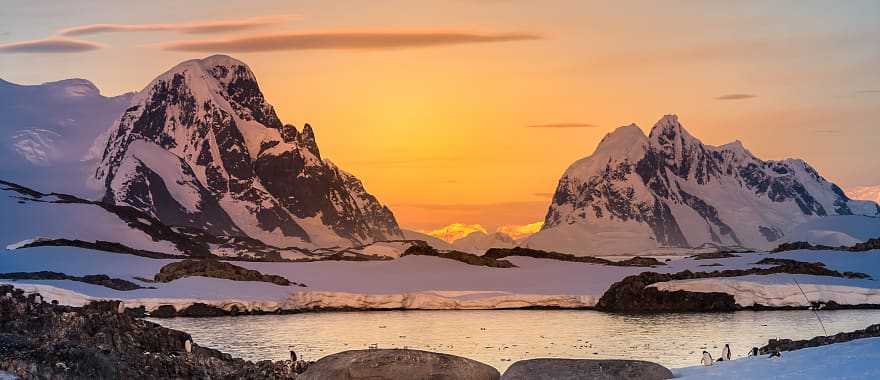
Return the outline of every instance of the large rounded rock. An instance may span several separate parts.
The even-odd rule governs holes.
[[[345,351],[325,357],[310,365],[297,379],[312,380],[337,379],[341,380],[368,379],[374,380],[421,379],[441,380],[446,379],[493,380],[501,378],[498,370],[488,365],[466,358],[446,354],[415,350],[397,349],[373,349]]]
[[[658,364],[646,361],[628,360],[602,360],[580,359],[533,359],[515,362],[502,376],[502,380],[540,380],[544,379],[561,380],[587,379],[600,380],[615,380],[619,379],[640,380],[657,380],[674,378],[672,372],[668,369]]]

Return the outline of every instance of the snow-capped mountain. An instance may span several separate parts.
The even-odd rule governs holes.
[[[131,93],[113,97],[104,97],[93,83],[83,79],[68,79],[36,85],[21,85],[0,80],[0,161],[0,176],[8,180],[13,179],[30,183],[39,182],[52,185],[55,190],[71,190],[63,182],[75,180],[81,186],[88,173],[78,167],[83,159],[87,157],[90,148],[97,137],[108,129],[127,107],[132,97]]]
[[[281,122],[261,92],[255,77],[246,64],[227,56],[217,55],[203,59],[186,61],[159,76],[133,97],[129,107],[111,129],[106,140],[95,177],[105,188],[104,201],[113,204],[129,205],[150,214],[166,224],[201,228],[219,235],[245,235],[276,246],[349,246],[353,243],[402,238],[402,234],[391,211],[366,191],[358,179],[321,157],[312,128],[307,123],[301,130]]]
[[[508,235],[501,232],[487,233],[479,231],[468,234],[462,238],[452,242],[452,247],[456,250],[477,254],[482,254],[490,248],[511,248],[516,246],[516,242]]]
[[[875,202],[880,203],[880,185],[873,186],[867,186],[855,187],[847,189],[846,193],[851,199],[872,201]]]
[[[635,124],[619,128],[605,137],[592,155],[574,162],[560,179],[541,231],[526,242],[529,247],[577,253],[631,253],[663,247],[696,247],[706,244],[763,248],[775,246],[800,224],[822,217],[838,215],[880,216],[880,206],[873,202],[851,200],[840,188],[819,175],[816,170],[802,160],[764,161],[754,156],[738,141],[717,147],[704,144],[685,130],[674,115],[667,115],[658,121],[647,137]]]

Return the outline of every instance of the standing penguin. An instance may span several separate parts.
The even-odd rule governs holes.
[[[702,365],[706,366],[710,366],[713,364],[713,360],[711,356],[707,351],[703,351],[702,355],[702,359],[701,361]]]
[[[718,361],[727,361],[731,360],[731,354],[729,344],[725,344],[722,351],[721,355]]]

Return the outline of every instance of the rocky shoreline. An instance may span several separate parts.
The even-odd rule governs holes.
[[[163,327],[136,317],[118,301],[96,301],[81,308],[46,303],[38,293],[27,294],[9,285],[0,285],[0,372],[27,379],[194,378],[235,379],[377,379],[417,378],[446,379],[547,379],[592,377],[598,379],[668,379],[673,377],[672,371],[656,363],[635,360],[531,359],[515,362],[502,374],[491,366],[466,358],[440,353],[406,349],[375,349],[346,351],[330,355],[313,362],[298,361],[292,352],[290,360],[253,362],[235,358],[228,354],[193,343],[189,334]],[[880,336],[880,323],[862,330],[799,341],[773,339],[758,350],[760,354],[802,349]]]

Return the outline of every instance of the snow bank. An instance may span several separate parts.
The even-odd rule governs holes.
[[[840,279],[820,276],[776,274],[764,276],[746,276],[731,278],[718,278],[671,281],[650,285],[660,290],[669,291],[683,290],[694,292],[721,292],[733,295],[737,304],[748,307],[756,304],[773,307],[809,307],[811,302],[827,303],[832,302],[843,305],[880,304],[880,289],[868,281]]]
[[[783,357],[770,359],[766,355],[716,363],[712,367],[698,366],[672,369],[676,378],[687,379],[730,379],[734,380],[745,379],[873,379],[880,378],[880,338],[868,338],[848,342],[781,353]]]
[[[201,277],[184,278],[168,283],[143,284],[157,288],[120,291],[75,281],[21,280],[13,282],[16,287],[39,286],[48,299],[57,299],[62,303],[76,304],[92,299],[120,299],[131,305],[143,305],[149,309],[165,304],[181,308],[199,302],[227,309],[231,308],[264,310],[328,308],[383,309],[485,309],[535,307],[583,308],[593,306],[612,283],[647,270],[664,273],[750,268],[762,258],[777,257],[812,262],[821,261],[834,270],[863,272],[880,279],[880,251],[857,253],[825,251],[795,251],[777,254],[744,254],[740,257],[710,260],[677,259],[655,268],[618,267],[522,257],[508,257],[518,268],[495,268],[467,265],[457,261],[425,256],[406,256],[395,260],[362,262],[336,261],[276,263],[262,262],[235,262],[240,266],[307,284],[306,288],[281,286],[260,282],[244,282]],[[796,278],[810,300],[843,304],[880,303],[880,282],[818,276],[768,275],[668,282],[653,285],[664,290],[722,291],[734,294],[737,302],[743,305],[802,306],[808,304],[791,279]],[[165,265],[176,260],[103,253],[75,247],[37,247],[0,253],[0,272],[58,271],[73,275],[103,274],[140,283],[135,277],[151,278]],[[700,267],[715,262],[722,266]]]

